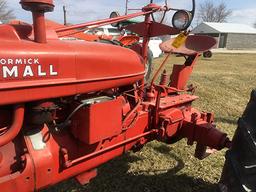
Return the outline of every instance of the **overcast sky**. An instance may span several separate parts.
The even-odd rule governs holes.
[[[93,20],[100,19],[108,17],[111,11],[116,10],[120,12],[120,13],[124,13],[125,7],[125,0],[55,0],[55,11],[52,13],[47,13],[47,18],[63,23],[63,15],[62,6],[66,5],[68,13],[67,12],[68,22],[71,23],[80,23]],[[233,14],[228,20],[229,22],[242,23],[251,25],[256,22],[256,0],[223,0],[228,6],[228,8],[233,10]],[[31,14],[27,12],[22,10],[19,4],[19,0],[8,0],[8,3],[11,8],[14,9],[17,19],[20,19],[31,23]],[[189,8],[191,0],[169,0],[169,6],[177,8]],[[129,0],[129,8],[139,8],[143,5],[147,4],[150,0]],[[197,5],[205,0],[196,0]],[[163,0],[156,0],[155,2],[161,3]],[[215,0],[216,3],[223,1],[221,0]]]

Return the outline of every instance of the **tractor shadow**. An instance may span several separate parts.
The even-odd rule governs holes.
[[[136,156],[132,156],[128,154],[117,158],[102,166],[98,170],[98,176],[92,180],[89,185],[84,186],[80,186],[74,179],[62,183],[43,191],[46,192],[103,192],[206,192],[218,192],[217,185],[205,182],[201,179],[196,179],[188,176],[184,174],[176,174],[184,168],[185,164],[181,159],[171,152],[171,149],[163,145],[159,147],[153,147],[157,152],[162,153],[168,156],[176,161],[175,167],[170,169],[164,170],[155,170],[148,175],[148,171],[140,171],[136,174],[128,172],[129,168],[129,163],[140,161],[142,160]]]
[[[226,123],[229,124],[233,125],[237,125],[238,119],[239,118],[235,119],[237,118],[231,118],[219,117],[215,117],[215,121],[218,122]]]

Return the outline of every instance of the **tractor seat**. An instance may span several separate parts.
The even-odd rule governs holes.
[[[194,55],[196,54],[205,52],[211,49],[215,46],[217,42],[215,38],[209,36],[201,35],[191,35],[187,37],[185,44],[178,48],[173,47],[172,44],[175,39],[176,38],[173,38],[167,41],[160,44],[160,48],[163,52],[167,53],[171,53],[185,55]]]

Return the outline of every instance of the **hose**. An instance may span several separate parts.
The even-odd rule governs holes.
[[[13,140],[19,133],[21,129],[23,124],[24,118],[25,109],[24,104],[18,104],[20,105],[16,105],[14,109],[13,120],[12,125],[8,128],[6,128],[6,132],[4,134],[0,135],[0,147],[1,147],[7,144]],[[5,128],[0,128],[3,129]]]

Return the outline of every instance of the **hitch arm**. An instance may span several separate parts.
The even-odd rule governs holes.
[[[178,134],[182,137],[188,139],[188,145],[193,145],[195,141],[197,143],[195,153],[195,157],[201,160],[203,159],[216,150],[221,150],[224,148],[230,148],[231,146],[231,142],[226,133],[224,133],[218,129],[216,127],[213,123],[213,114],[209,113],[202,113],[196,112],[191,114],[191,118],[186,118],[183,122],[183,124]],[[207,146],[208,147],[215,150],[207,150]]]

